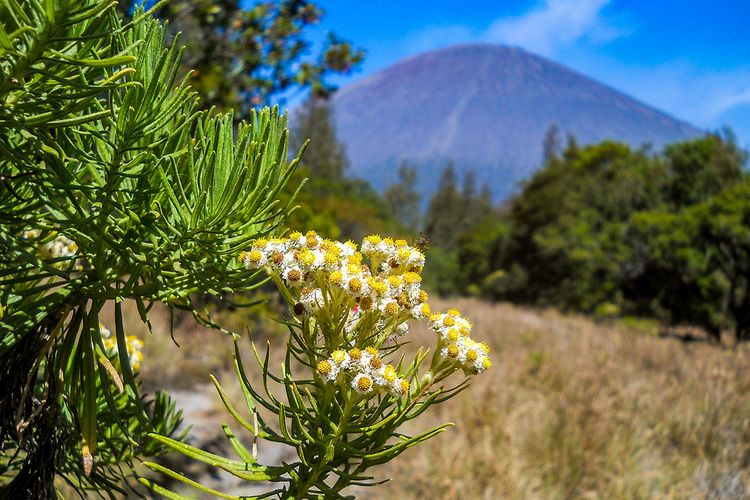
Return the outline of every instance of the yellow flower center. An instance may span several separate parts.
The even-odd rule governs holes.
[[[421,312],[423,316],[427,316],[430,315],[431,309],[430,311],[430,306],[425,302],[420,305]]]
[[[361,291],[363,285],[361,280],[357,278],[354,278],[350,280],[348,284],[349,288],[352,292],[357,293]]]
[[[395,302],[391,302],[387,303],[384,309],[385,313],[391,316],[394,316],[398,314],[399,310],[399,305]]]
[[[284,258],[283,254],[279,252],[277,252],[273,254],[271,258],[272,262],[276,265],[281,265],[282,261],[283,263]]]
[[[300,281],[302,278],[302,274],[300,270],[296,269],[292,269],[288,272],[287,276],[288,280],[294,282]]]
[[[375,370],[376,370],[382,367],[382,360],[378,357],[373,357],[370,361],[370,367]]]
[[[455,326],[456,322],[454,318],[450,316],[446,316],[443,320],[443,325],[447,327]]]
[[[248,255],[248,259],[251,263],[256,264],[258,264],[262,258],[262,254],[260,251],[256,250],[252,250]]]
[[[401,393],[406,396],[409,392],[410,385],[408,381],[404,380],[402,380],[400,386]]]
[[[371,389],[372,385],[372,379],[366,376],[360,377],[357,383],[357,386],[360,391],[365,392]]]
[[[449,357],[453,358],[457,357],[459,353],[459,349],[457,345],[455,344],[451,344],[447,349],[447,353]]]
[[[447,335],[448,340],[455,342],[458,340],[459,336],[459,331],[454,328],[452,328],[448,330]]]
[[[384,370],[383,375],[384,379],[389,383],[391,383],[396,379],[397,375],[395,368],[393,366],[389,364]]]
[[[386,294],[388,290],[388,286],[385,281],[374,277],[368,277],[367,280],[369,285],[375,294],[379,296],[382,296]]]
[[[330,265],[335,264],[338,262],[338,257],[336,253],[330,251],[326,251],[324,255],[324,259],[325,263]]]
[[[373,356],[377,356],[378,354],[378,352],[376,348],[370,346],[365,349],[365,351]]]
[[[318,362],[317,369],[317,371],[322,375],[326,376],[330,374],[331,372],[332,367],[329,361],[325,360]]]
[[[297,258],[300,263],[306,266],[311,266],[315,261],[315,254],[308,250],[303,251],[298,253]]]
[[[302,233],[298,231],[294,231],[290,233],[289,238],[294,240],[299,239],[302,235]]]
[[[397,257],[399,261],[404,262],[406,262],[409,258],[411,254],[411,253],[410,249],[406,248],[400,248],[397,253]]]
[[[340,285],[343,281],[343,273],[340,271],[334,271],[330,273],[329,278],[329,282],[332,284],[336,285]]]
[[[482,361],[483,367],[486,369],[490,368],[492,366],[492,362],[489,357],[484,357]]]
[[[362,354],[361,350],[357,348],[354,348],[349,351],[350,358],[353,360],[357,361],[361,359]]]
[[[421,282],[422,280],[421,276],[419,274],[409,271],[411,272],[404,273],[402,277],[405,283],[410,284],[415,284]]]
[[[337,364],[341,364],[345,359],[346,355],[345,351],[341,350],[336,350],[332,353],[331,357]]]
[[[466,354],[467,361],[468,360],[472,362],[476,361],[476,360],[478,356],[476,351],[474,350],[469,350]]]
[[[407,309],[411,308],[407,295],[403,294],[400,294],[396,299],[397,304],[401,307]]]

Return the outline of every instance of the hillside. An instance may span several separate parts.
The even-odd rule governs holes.
[[[380,188],[393,179],[400,160],[409,160],[419,165],[422,190],[431,191],[446,160],[454,160],[459,170],[474,169],[480,182],[489,181],[496,198],[505,197],[541,163],[543,138],[549,126],[556,123],[563,136],[572,132],[580,143],[593,143],[608,139],[617,139],[636,146],[649,142],[658,148],[667,143],[700,135],[700,130],[568,68],[518,48],[494,45],[461,45],[429,52],[404,60],[339,90],[332,99],[338,136],[346,146],[354,174],[365,178]]]

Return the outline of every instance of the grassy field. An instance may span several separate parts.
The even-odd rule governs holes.
[[[394,480],[373,490],[357,491],[358,496],[373,498],[487,498],[744,498],[750,490],[750,350],[745,346],[725,349],[702,341],[684,342],[672,337],[662,338],[620,325],[601,325],[583,317],[481,302],[470,298],[434,303],[434,310],[455,305],[473,321],[475,336],[491,344],[494,367],[476,379],[466,392],[415,423],[412,432],[449,420],[457,424],[433,440],[407,452],[395,462],[374,470],[377,476]],[[206,368],[230,384],[231,342],[214,332],[203,331],[186,318],[175,335],[182,348],[172,346],[168,334],[146,337],[144,375],[150,384],[184,389],[207,383]],[[414,345],[434,343],[430,332],[414,328]],[[205,412],[209,421],[226,420],[227,416],[213,410]],[[271,331],[271,342],[281,342],[283,337]],[[154,324],[156,329],[165,328],[164,318]]]

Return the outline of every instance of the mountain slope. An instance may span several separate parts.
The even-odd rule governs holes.
[[[461,45],[433,51],[404,60],[339,90],[332,100],[338,136],[346,146],[355,175],[364,177],[380,188],[395,180],[398,162],[408,159],[419,167],[420,184],[425,191],[431,191],[446,160],[454,160],[459,170],[475,169],[479,182],[488,181],[496,198],[505,197],[541,163],[543,138],[549,126],[556,123],[563,137],[570,132],[583,144],[614,138],[638,146],[648,142],[658,148],[667,143],[700,135],[700,130],[570,69],[517,48],[494,45]]]

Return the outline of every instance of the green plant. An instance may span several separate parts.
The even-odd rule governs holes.
[[[378,484],[367,469],[390,461],[411,447],[440,433],[450,424],[443,424],[410,437],[398,429],[434,406],[453,397],[467,386],[468,378],[453,386],[446,387],[446,379],[458,371],[470,376],[491,367],[487,345],[470,338],[471,324],[454,309],[442,314],[431,314],[426,293],[421,290],[421,273],[425,260],[423,253],[405,242],[375,235],[365,238],[359,252],[355,244],[324,240],[311,230],[308,234],[293,233],[287,238],[259,239],[239,257],[250,269],[262,268],[269,274],[293,314],[286,320],[289,336],[281,374],[274,374],[269,365],[269,351],[262,357],[253,346],[261,371],[260,379],[253,381],[243,366],[239,346],[235,356],[236,367],[250,419],[242,416],[217,381],[213,379],[221,399],[232,417],[254,437],[294,447],[299,460],[278,465],[261,465],[226,424],[223,429],[239,459],[229,459],[195,448],[165,436],[153,435],[156,440],[196,460],[206,462],[247,481],[270,481],[282,484],[261,496],[277,495],[282,498],[342,498],[346,487]],[[436,335],[436,347],[428,364],[428,351],[421,348],[410,360],[401,350],[411,320],[426,319]],[[237,497],[215,491],[156,463],[148,462],[144,465],[205,492],[226,498]],[[147,479],[141,480],[157,492],[172,498],[182,497]],[[260,412],[269,412],[275,420],[273,426]]]
[[[216,107],[222,110],[231,110],[240,118],[247,119],[255,107],[273,102],[281,102],[308,89],[316,96],[327,96],[336,88],[330,80],[331,76],[350,74],[364,58],[364,52],[330,32],[319,48],[310,39],[310,32],[323,18],[324,12],[316,3],[306,0],[249,1],[245,0],[171,0],[156,11],[157,17],[170,20],[170,31],[184,33],[186,46],[181,72],[191,72],[191,83],[201,98],[201,106],[205,108]],[[122,0],[117,3],[120,10],[128,14],[144,0]]]
[[[190,310],[200,322],[213,324],[193,307],[193,297],[251,290],[264,279],[260,272],[245,270],[233,257],[252,240],[275,229],[289,208],[278,202],[278,194],[293,172],[297,161],[288,163],[286,120],[275,108],[250,113],[250,121],[235,126],[232,116],[197,111],[197,97],[185,79],[177,81],[181,52],[176,43],[166,44],[166,28],[142,10],[136,10],[131,21],[123,24],[115,13],[115,0],[11,0],[0,3],[0,381],[0,444],[13,458],[1,463],[0,495],[18,498],[45,498],[53,496],[57,477],[80,490],[96,490],[112,497],[123,476],[113,471],[131,467],[134,455],[159,453],[158,443],[141,440],[147,431],[172,436],[180,418],[165,395],[157,395],[153,403],[141,396],[123,328],[123,301],[134,301],[144,323],[154,303]],[[106,344],[99,319],[106,305],[113,308],[117,358],[109,358],[114,349]]]

